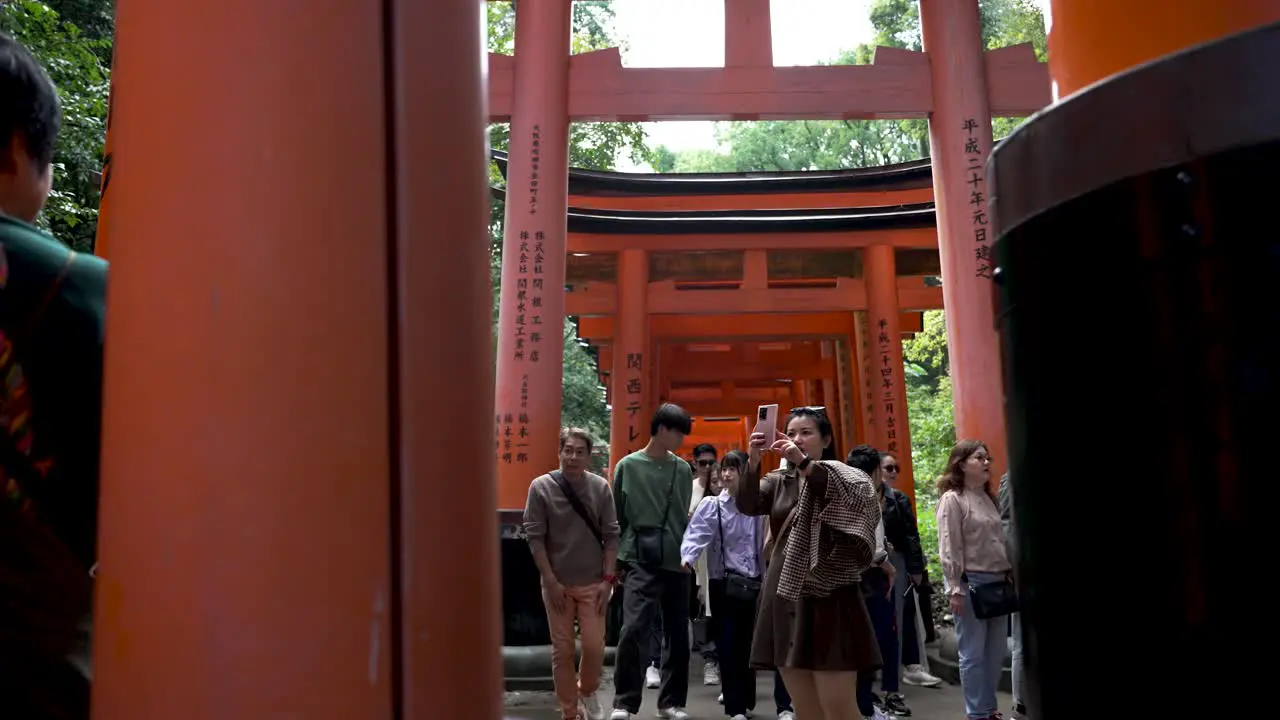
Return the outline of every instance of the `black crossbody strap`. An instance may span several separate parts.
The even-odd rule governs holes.
[[[604,543],[602,532],[591,518],[580,500],[560,471],[551,471],[550,475],[559,487],[575,511],[586,524],[599,544],[603,547]]]

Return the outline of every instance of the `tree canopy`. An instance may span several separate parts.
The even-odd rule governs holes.
[[[58,239],[80,252],[92,248],[97,226],[99,193],[110,81],[114,0],[68,0],[41,2],[33,0],[14,0],[0,5],[0,31],[11,35],[28,47],[48,71],[59,93],[63,112],[63,124],[53,162],[53,190],[37,223]]]

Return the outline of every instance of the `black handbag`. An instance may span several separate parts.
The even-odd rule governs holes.
[[[727,554],[724,539],[722,516],[718,499],[712,499],[716,504],[717,519],[722,560],[725,564],[725,582],[724,591],[727,598],[738,601],[755,602],[758,598],[762,585],[760,579],[748,577],[728,569],[727,564]]]
[[[642,566],[661,566],[665,558],[664,542],[666,531],[666,526],[677,477],[676,468],[673,462],[672,477],[660,523],[657,527],[635,527],[636,562]]]
[[[967,575],[962,575],[962,580],[967,586],[975,617],[979,619],[991,619],[1009,615],[1018,612],[1020,604],[1016,588],[1012,580],[1007,576],[1000,580],[992,583],[976,584],[969,581]]]

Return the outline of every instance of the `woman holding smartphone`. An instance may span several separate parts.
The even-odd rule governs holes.
[[[794,408],[787,417],[785,434],[759,427],[751,436],[749,461],[735,500],[744,514],[767,516],[775,542],[767,565],[750,661],[755,668],[780,671],[798,716],[807,720],[861,720],[855,693],[857,673],[879,669],[881,660],[860,587],[861,573],[872,563],[881,511],[869,475],[837,461],[831,422],[822,408]],[[767,450],[787,460],[787,467],[760,477],[760,457]]]

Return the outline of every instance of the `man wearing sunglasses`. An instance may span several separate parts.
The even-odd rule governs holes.
[[[691,587],[691,614],[693,629],[693,642],[692,651],[700,654],[704,661],[704,685],[712,686],[721,684],[715,639],[718,635],[718,621],[705,613],[705,602],[708,591],[708,575],[705,555],[696,567],[695,583]],[[716,497],[720,492],[720,479],[717,466],[718,453],[715,447],[707,442],[694,447],[693,501],[690,506],[690,516],[703,497]]]

